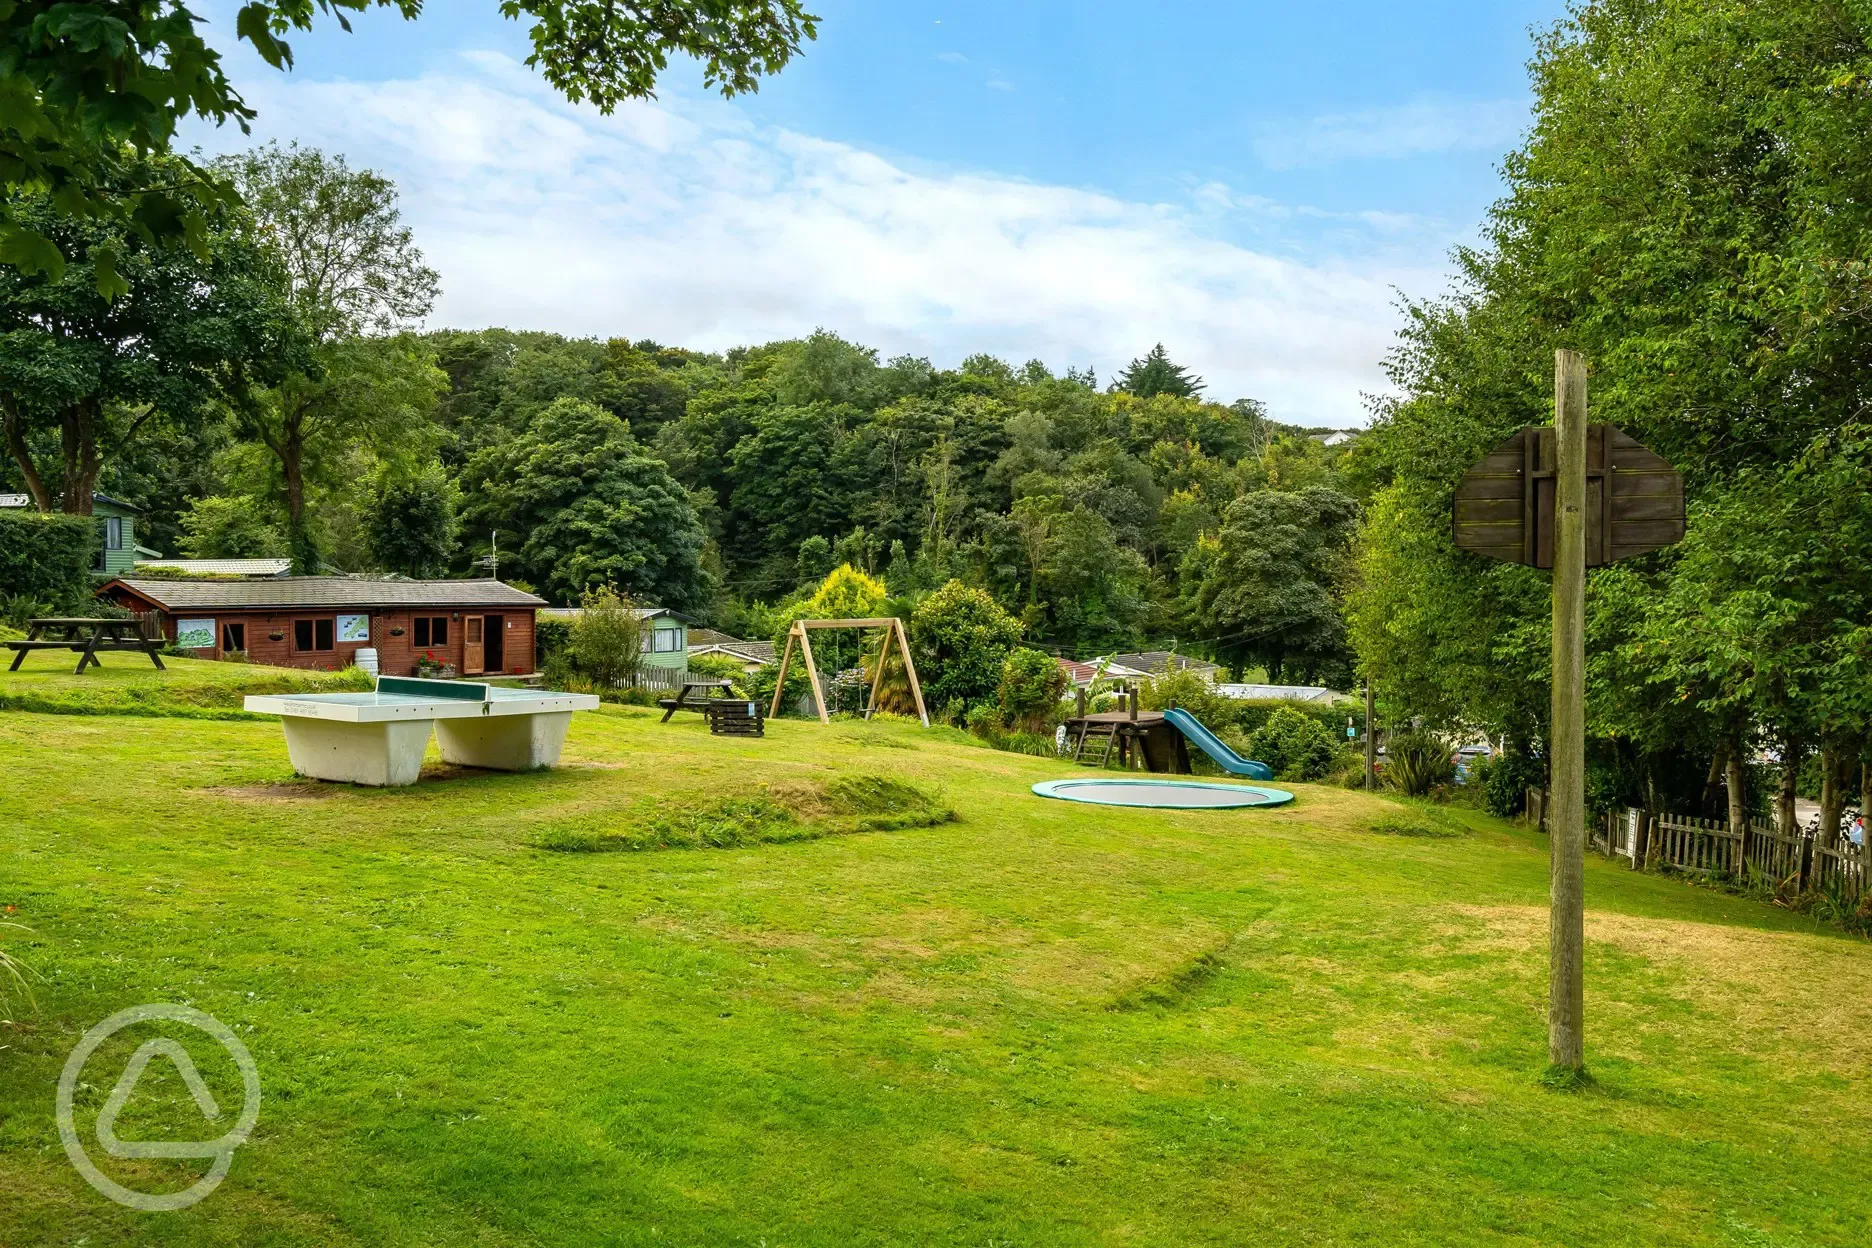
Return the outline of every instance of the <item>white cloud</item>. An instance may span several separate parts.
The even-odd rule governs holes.
[[[935,53],[935,59],[944,63],[956,65],[964,65],[969,63],[969,58],[962,53],[951,51]]]
[[[1441,286],[1443,238],[1380,215],[1313,215],[1203,184],[1180,203],[1139,203],[1080,188],[1037,184],[988,173],[915,171],[848,145],[754,124],[736,107],[712,101],[625,105],[610,119],[564,103],[515,62],[483,53],[447,73],[377,83],[274,80],[248,94],[261,113],[254,139],[300,139],[392,175],[402,187],[406,216],[445,283],[436,325],[537,327],[571,334],[646,337],[707,350],[804,334],[820,324],[884,352],[927,355],[946,366],[975,351],[1096,368],[1104,378],[1158,341],[1209,380],[1211,398],[1262,397],[1284,420],[1348,424],[1362,420],[1359,392],[1384,386],[1378,363],[1391,343],[1393,289]],[[1337,252],[1310,257],[1302,226]],[[203,136],[226,146],[239,134]]]
[[[1468,100],[1427,96],[1394,107],[1320,116],[1263,126],[1253,148],[1264,164],[1273,169],[1319,167],[1356,159],[1393,159],[1441,152],[1503,150],[1511,147],[1530,121],[1530,105],[1526,99]]]

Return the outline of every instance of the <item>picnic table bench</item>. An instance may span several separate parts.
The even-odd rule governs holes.
[[[712,679],[685,682],[676,697],[659,699],[658,705],[666,710],[661,722],[667,723],[678,710],[693,710],[708,715],[711,698],[717,696],[731,688],[732,682],[721,679]]]
[[[158,670],[166,670],[160,656],[161,639],[144,636],[138,620],[122,618],[44,617],[30,619],[27,639],[6,641],[6,646],[16,652],[9,671],[18,671],[28,653],[37,650],[65,649],[81,654],[75,672],[82,675],[89,666],[104,666],[97,656],[100,651],[146,653]]]

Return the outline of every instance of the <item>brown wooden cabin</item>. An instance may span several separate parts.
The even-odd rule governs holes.
[[[460,675],[531,674],[536,670],[536,613],[545,600],[496,580],[377,580],[322,576],[216,580],[119,577],[100,586],[98,595],[132,611],[157,613],[167,640],[199,657],[218,659],[239,651],[254,663],[335,671],[353,663],[358,649],[375,648],[382,674],[415,675],[419,658],[428,655]]]

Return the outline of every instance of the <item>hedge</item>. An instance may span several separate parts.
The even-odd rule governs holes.
[[[19,596],[58,610],[88,599],[92,586],[91,572],[98,544],[96,522],[90,517],[0,508],[0,597]]]

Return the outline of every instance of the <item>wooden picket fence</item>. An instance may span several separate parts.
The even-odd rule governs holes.
[[[1609,856],[1626,858],[1636,868],[1667,866],[1683,871],[1741,879],[1756,877],[1778,884],[1786,882],[1801,891],[1837,888],[1848,901],[1857,901],[1867,889],[1859,848],[1843,840],[1833,846],[1822,846],[1814,834],[1802,830],[1787,836],[1768,823],[1751,819],[1739,832],[1727,822],[1629,808],[1608,812],[1601,826],[1594,830],[1593,845]]]
[[[647,690],[661,692],[673,692],[681,689],[683,685],[694,679],[686,669],[671,668],[647,663],[640,665],[633,686]]]

